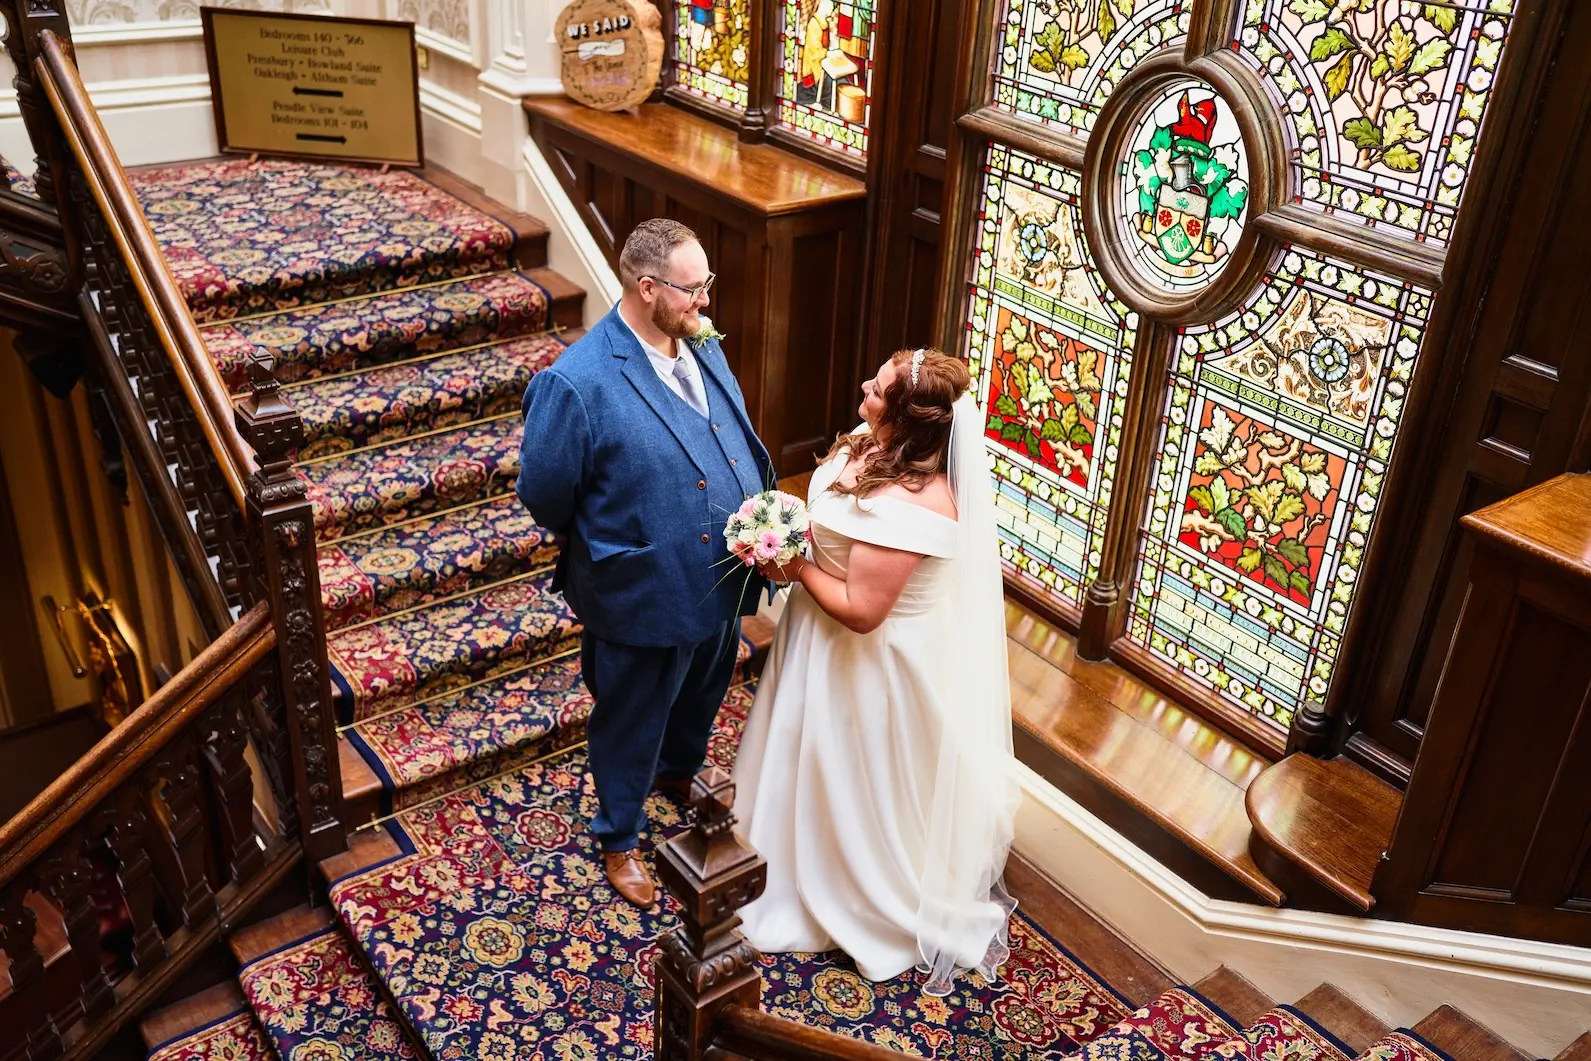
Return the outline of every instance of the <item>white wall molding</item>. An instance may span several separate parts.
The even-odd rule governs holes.
[[[130,45],[159,41],[202,40],[202,24],[198,18],[160,22],[145,22],[72,26],[73,45],[79,48]]]
[[[476,62],[474,50],[468,43],[459,41],[420,25],[416,25],[415,38],[417,45],[466,65],[474,66]],[[422,72],[422,86],[424,76]]]
[[[1443,1003],[1451,1004],[1534,1056],[1551,1057],[1591,1026],[1591,950],[1377,920],[1271,908],[1208,898],[1025,766],[1018,765],[1025,800],[1018,814],[1015,849],[1064,887],[1075,898],[1183,982],[1193,982],[1225,963],[1279,1001],[1291,1002],[1322,982],[1332,982],[1392,1026],[1409,1026]]]
[[[522,151],[524,170],[528,178],[526,210],[547,222],[551,229],[549,241],[549,264],[586,289],[585,321],[587,328],[606,314],[623,292],[620,281],[537,145],[527,138]]]

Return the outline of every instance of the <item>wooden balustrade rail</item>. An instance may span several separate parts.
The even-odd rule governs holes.
[[[67,832],[83,821],[116,789],[135,774],[267,656],[277,644],[267,605],[261,602],[209,646],[13,818],[0,826],[0,889],[6,885]]]
[[[728,1005],[720,1012],[716,1021],[713,1049],[763,1061],[898,1061],[903,1055],[894,1050],[795,1022],[740,1005]]]
[[[107,224],[180,383],[197,416],[239,510],[246,506],[244,481],[257,467],[253,453],[234,427],[232,401],[212,361],[179,288],[168,267],[72,59],[56,33],[46,29],[38,35],[42,53],[35,65],[36,76],[53,110],[70,149]]]

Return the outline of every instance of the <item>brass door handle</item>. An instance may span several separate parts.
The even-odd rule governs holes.
[[[74,678],[84,678],[87,672],[70,641],[64,628],[64,624],[61,617],[63,613],[73,609],[57,604],[52,595],[46,594],[41,599],[41,605],[50,619],[55,631],[56,637],[71,667]]]

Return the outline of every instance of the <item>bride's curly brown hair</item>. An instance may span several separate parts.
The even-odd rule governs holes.
[[[911,383],[910,365],[915,350],[899,350],[891,359],[899,368],[884,392],[885,410],[877,428],[868,434],[839,434],[825,461],[848,447],[861,462],[853,485],[835,483],[828,488],[837,493],[863,497],[886,485],[898,483],[916,492],[946,470],[954,404],[971,384],[969,370],[961,360],[934,349],[925,349],[916,384]],[[887,436],[883,444],[878,441],[880,431]]]

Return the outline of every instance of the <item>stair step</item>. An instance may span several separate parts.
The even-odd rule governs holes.
[[[231,158],[135,171],[128,175],[174,276],[195,317],[202,323],[507,268],[514,254],[514,229],[408,171],[349,165]]]
[[[1414,1034],[1437,1048],[1450,1057],[1464,1061],[1529,1061],[1529,1056],[1517,1050],[1490,1030],[1448,1005],[1443,1005],[1413,1027]]]
[[[509,210],[486,195],[484,190],[456,175],[432,165],[428,165],[420,171],[425,179],[473,208],[496,218],[513,230],[515,238],[513,265],[518,268],[527,269],[547,265],[547,246],[550,230],[545,222],[531,215]]]
[[[1351,1057],[1356,1057],[1391,1031],[1390,1027],[1333,985],[1323,984],[1296,1001],[1294,1007],[1331,1033],[1349,1047]]]
[[[1219,1050],[1218,1055],[1227,1061],[1272,1061],[1283,1057],[1288,1061],[1353,1061],[1358,1053],[1294,1007],[1280,1006],[1264,1014],[1245,1028],[1240,1039]]]
[[[344,783],[344,798],[353,822],[412,806],[519,767],[582,740],[592,700],[581,681],[579,653],[575,652],[423,702],[410,705],[358,724],[344,732],[343,738],[365,766],[369,780],[351,792],[348,778]]]
[[[249,1006],[280,1058],[334,1058],[346,1061],[420,1057],[382,991],[363,964],[352,943],[327,908],[297,907],[235,934],[229,943],[241,966],[238,979]]]
[[[565,289],[573,285],[548,268],[523,272],[504,271],[285,310],[208,325],[200,333],[224,383],[236,393],[247,388],[249,359],[269,355],[278,382],[290,383],[548,330],[559,316],[568,318],[568,310],[557,306],[546,284],[554,283],[565,304],[572,299]]]
[[[1249,847],[1259,868],[1281,885],[1295,904],[1337,911],[1368,913],[1376,903],[1370,889],[1376,868],[1391,839],[1403,797],[1399,791],[1347,759],[1322,760],[1299,752],[1261,771],[1246,790],[1245,805],[1253,830]]]
[[[510,490],[518,473],[520,439],[524,425],[517,412],[298,464],[297,473],[306,482],[318,539],[324,543],[342,536],[468,504]]]
[[[475,504],[322,544],[318,554],[321,593],[329,631],[493,583],[554,563],[559,549],[552,536],[537,525],[514,494],[504,494]]]
[[[570,338],[545,332],[347,374],[310,380],[284,388],[285,395],[305,422],[306,441],[297,454],[300,459],[311,459],[518,410],[531,377],[559,357]]]
[[[328,657],[333,670],[334,699],[339,721],[345,724],[373,718],[407,704],[514,669],[527,663],[560,655],[578,644],[579,624],[561,596],[550,591],[550,569],[501,583],[414,611],[400,612],[328,635]]]
[[[1089,1040],[1085,1053],[1070,1055],[1078,1059],[1130,1058],[1134,1061],[1157,1061],[1174,1058],[1180,1061],[1192,1061],[1215,1056],[1216,1049],[1240,1038],[1244,1025],[1195,988],[1174,987],[1160,994],[1101,1034]]]
[[[1019,907],[1053,938],[1063,941],[1070,952],[1124,996],[1134,1006],[1141,1006],[1176,985],[1175,981],[1163,970],[1124,939],[1070,899],[1059,886],[1014,851],[1006,864],[1004,881]]]
[[[1275,1007],[1275,1001],[1237,973],[1223,966],[1193,985],[1193,989],[1203,998],[1217,1006],[1241,1028],[1245,1028]]]
[[[226,1037],[230,1041],[246,1042],[250,1037],[236,1028],[219,1029],[223,1023],[230,1024],[238,1017],[246,1018],[243,1024],[254,1025],[246,1000],[235,980],[227,980],[165,1007],[147,1013],[139,1022],[140,1035],[153,1056],[160,1056],[162,1047],[177,1047],[177,1040],[203,1037],[207,1030]],[[201,1056],[203,1052],[198,1043],[188,1043],[182,1051],[174,1049],[162,1055],[169,1058]],[[266,1046],[262,1037],[259,1045]]]

